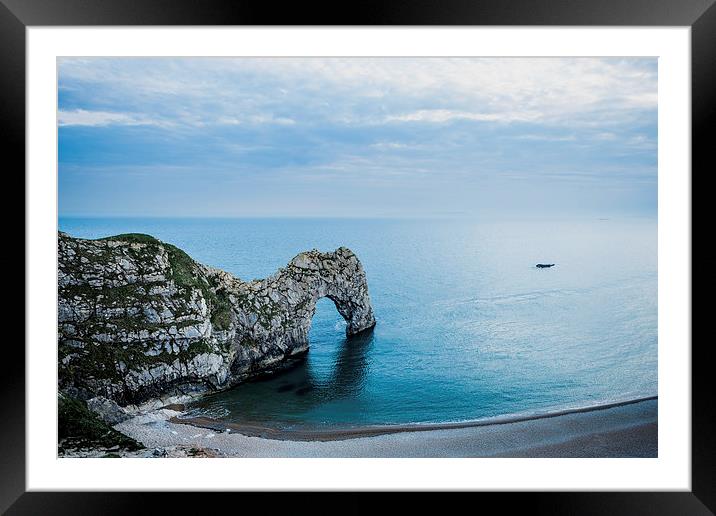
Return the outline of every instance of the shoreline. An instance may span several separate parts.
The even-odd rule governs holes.
[[[478,457],[658,457],[658,398],[650,397],[620,402],[527,416],[436,425],[398,425],[388,428],[363,428],[329,431],[320,438],[299,440],[295,435],[282,439],[248,435],[234,430],[225,424],[209,428],[196,426],[177,418],[180,412],[164,409],[138,416],[115,426],[120,431],[144,443],[149,452],[125,456],[175,456],[165,451],[178,448],[200,450],[199,456],[228,457]]]
[[[406,432],[420,432],[442,430],[448,430],[510,424],[603,410],[645,402],[659,400],[657,395],[626,400],[536,413],[499,416],[473,420],[439,423],[417,423],[374,425],[325,429],[282,429],[260,424],[226,422],[204,417],[182,417],[178,415],[172,416],[169,421],[173,423],[182,424],[222,432],[228,430],[247,436],[286,441],[332,441],[392,434]]]

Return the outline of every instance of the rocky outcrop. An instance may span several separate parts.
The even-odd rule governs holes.
[[[317,300],[329,297],[347,323],[347,334],[352,335],[373,327],[375,323],[363,267],[353,252],[343,247],[327,254],[314,250],[299,254],[285,267],[266,279],[245,282],[226,272],[199,264],[178,248],[147,235],[130,234],[96,240],[77,239],[59,232],[58,247],[58,312],[59,380],[61,390],[84,400],[95,398],[112,400],[121,406],[227,388],[250,377],[284,365],[287,360],[308,350],[308,335]]]

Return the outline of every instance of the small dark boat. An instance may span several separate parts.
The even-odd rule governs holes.
[[[554,266],[555,265],[554,263],[550,264],[544,264],[540,263],[535,265],[537,266],[535,267],[540,268],[549,268]]]

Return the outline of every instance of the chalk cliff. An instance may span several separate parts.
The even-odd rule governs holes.
[[[128,234],[96,240],[77,239],[60,232],[58,236],[58,313],[59,381],[61,390],[81,399],[105,398],[121,406],[227,388],[253,376],[282,366],[291,358],[308,350],[308,335],[317,300],[329,297],[347,323],[347,334],[352,335],[373,327],[375,323],[364,270],[356,255],[345,247],[326,253],[313,250],[299,254],[285,267],[266,279],[245,282],[228,273],[197,263],[179,248],[144,234]]]

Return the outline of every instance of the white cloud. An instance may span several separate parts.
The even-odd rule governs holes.
[[[74,110],[59,110],[57,118],[59,126],[81,126],[100,127],[114,125],[136,126],[147,125],[163,127],[173,126],[178,123],[187,126],[204,127],[213,123],[221,125],[239,125],[243,123],[256,124],[295,125],[295,120],[285,117],[276,117],[272,115],[256,115],[248,117],[243,121],[235,117],[227,116],[221,116],[212,121],[208,118],[203,118],[199,115],[194,115],[183,113],[178,115],[174,121],[164,120],[136,113],[128,113],[78,109]]]
[[[277,117],[271,114],[266,115],[253,115],[248,117],[243,120],[233,116],[222,116],[217,119],[215,123],[222,125],[240,125],[248,123],[251,124],[262,124],[285,125],[292,125],[296,124],[296,121],[290,118],[284,117]]]
[[[283,117],[277,117],[271,114],[267,115],[255,115],[248,118],[252,123],[261,124],[289,125],[293,125],[297,122],[291,118]]]
[[[575,141],[576,139],[575,135],[572,134],[564,135],[538,134],[527,134],[523,135],[519,135],[514,138],[519,140],[538,141],[558,141],[562,142],[571,141]]]
[[[627,139],[625,143],[633,148],[643,150],[656,151],[657,145],[657,140],[642,134],[637,134]]]
[[[617,139],[617,135],[615,133],[609,132],[600,132],[595,135],[595,139],[605,141],[611,141]]]
[[[414,101],[425,106],[425,101],[440,105],[439,110],[474,114],[463,119],[517,121],[538,119],[546,121],[566,120],[607,106],[616,116],[619,111],[654,109],[657,104],[656,67],[648,66],[649,60],[642,59],[592,58],[288,58],[221,60],[213,65],[225,71],[241,69],[291,85],[293,93],[301,89],[321,96],[326,92],[338,93],[392,110],[391,100]],[[446,114],[424,117],[429,122]],[[389,113],[397,117],[403,113]]]
[[[398,142],[387,141],[385,142],[379,142],[371,144],[370,143],[370,147],[381,150],[392,150],[412,148],[409,145]],[[416,146],[411,146],[414,147]]]
[[[340,125],[370,125],[399,122],[446,123],[457,119],[499,123],[534,122],[553,125],[606,127],[631,122],[645,113],[654,113],[657,105],[657,70],[654,60],[631,58],[129,58],[64,58],[59,61],[59,87],[83,102],[82,107],[88,111],[97,110],[92,116],[80,110],[65,117],[66,125],[163,125],[158,120],[189,126],[260,124],[291,125],[307,120]],[[82,92],[88,86],[93,93],[82,98]]]
[[[491,121],[500,122],[525,121],[534,121],[540,117],[539,113],[531,113],[525,112],[479,113],[441,109],[433,109],[429,110],[421,110],[395,115],[390,115],[383,119],[387,122],[418,122],[441,123],[449,122],[455,120]]]
[[[658,102],[658,96],[656,91],[645,91],[641,92],[637,92],[632,94],[626,94],[624,97],[626,103],[634,107],[648,108],[655,107]]]
[[[222,116],[217,119],[217,123],[221,125],[241,125],[242,121],[235,117]]]
[[[59,126],[90,126],[127,125],[131,126],[146,125],[164,126],[169,123],[158,120],[155,120],[140,114],[100,111],[91,111],[79,109],[68,111],[62,110],[58,111],[57,119]]]

